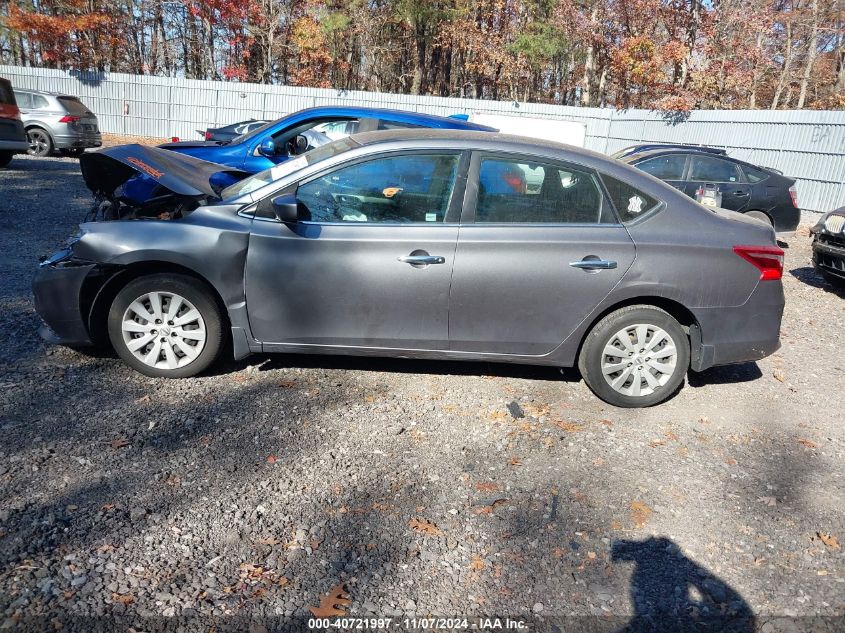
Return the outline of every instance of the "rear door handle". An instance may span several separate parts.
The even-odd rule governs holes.
[[[739,190],[734,192],[734,195],[737,196],[745,197],[750,195],[749,193],[741,190]]]
[[[618,266],[616,261],[593,259],[585,259],[580,261],[570,262],[569,266],[586,270],[597,270],[614,269]]]
[[[397,257],[397,260],[401,262],[413,265],[420,265],[443,264],[446,262],[445,257],[441,256],[427,255],[409,255]]]

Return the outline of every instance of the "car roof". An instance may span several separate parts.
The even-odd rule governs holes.
[[[314,116],[366,118],[412,123],[416,123],[431,128],[441,128],[492,131],[491,127],[454,118],[417,112],[394,109],[365,107],[361,106],[318,106],[300,111]]]
[[[628,155],[617,159],[631,165],[634,161],[664,155],[696,153],[684,148],[673,147],[664,149],[656,149]],[[727,155],[717,154],[702,153],[722,160],[726,160],[735,164],[763,171],[773,176],[777,176],[791,180],[793,180],[776,169],[750,163]]]
[[[64,97],[76,99],[80,99],[77,96],[65,93],[52,91],[45,91],[27,88],[14,88],[15,92],[23,92],[45,96],[60,97]]]
[[[727,155],[727,150],[723,148],[716,148],[707,146],[679,143],[641,143],[623,148],[620,152],[626,152],[630,154],[636,154],[652,150],[669,149],[678,149],[686,151],[696,151],[710,154]]]
[[[382,144],[393,144],[399,149],[428,149],[449,148],[461,150],[480,150],[494,152],[518,153],[572,162],[603,171],[609,174],[627,178],[638,177],[646,173],[611,157],[594,151],[579,147],[542,139],[501,133],[470,130],[421,128],[401,129],[358,133],[349,137],[364,147]]]

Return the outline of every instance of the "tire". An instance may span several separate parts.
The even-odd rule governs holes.
[[[53,151],[54,145],[52,138],[48,132],[40,128],[30,128],[27,132],[27,136],[29,143],[29,148],[27,154],[38,157],[47,157],[51,155]]]
[[[773,225],[771,218],[765,213],[761,211],[754,210],[746,212],[745,213],[746,216],[760,220],[764,222],[770,226],[774,226]]]
[[[13,152],[4,151],[0,151],[0,168],[4,168],[9,165],[14,155]]]
[[[120,290],[112,303],[108,317],[108,334],[113,347],[120,358],[136,371],[151,377],[180,378],[194,376],[205,370],[215,362],[223,348],[223,316],[211,290],[203,283],[189,276],[174,274],[154,274],[133,280]],[[169,313],[178,299],[174,315]],[[133,342],[146,340],[131,347]]]
[[[622,308],[607,315],[595,325],[584,340],[578,362],[578,366],[585,381],[594,394],[607,403],[622,408],[646,407],[660,403],[671,397],[679,388],[689,367],[690,351],[688,335],[676,319],[662,309],[646,305],[636,305]],[[637,337],[644,335],[645,345],[655,342],[656,359],[639,351],[649,347],[626,346],[623,334],[629,343],[637,343]],[[613,348],[620,353],[605,354],[607,348]],[[654,340],[661,331],[661,338]],[[674,355],[670,351],[670,347],[674,347]],[[609,372],[616,366],[620,369]],[[616,387],[611,385],[621,380]]]
[[[85,148],[68,148],[59,150],[62,156],[66,157],[77,158],[81,156],[85,152]]]

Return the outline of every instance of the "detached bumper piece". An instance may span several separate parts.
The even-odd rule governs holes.
[[[33,282],[33,291],[36,311],[47,325],[39,330],[39,335],[49,342],[70,345],[88,346],[93,344],[89,334],[85,317],[82,313],[81,304],[82,288],[88,274],[95,268],[97,264],[71,259],[58,259],[54,257],[43,262],[37,273]]]
[[[817,236],[812,245],[814,267],[818,270],[845,279],[845,235],[833,236],[821,231]]]

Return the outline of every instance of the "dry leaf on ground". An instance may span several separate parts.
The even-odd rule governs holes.
[[[816,444],[810,440],[803,438],[801,438],[797,440],[799,444],[800,444],[807,448],[813,449],[818,448]]]
[[[832,549],[840,549],[840,545],[837,538],[833,535],[829,533],[817,532],[818,538],[828,547]]]
[[[557,420],[553,424],[562,430],[568,432],[577,432],[582,430],[583,426],[569,421]]]
[[[631,517],[634,523],[637,528],[643,528],[650,518],[652,514],[652,509],[643,502],[635,501],[630,504]]]
[[[326,596],[322,597],[318,607],[308,607],[314,617],[319,618],[323,618],[346,615],[346,609],[352,602],[349,595],[346,590],[344,583],[340,583],[331,589]]]
[[[475,486],[476,490],[484,492],[493,492],[498,490],[498,485],[492,482],[476,482]]]
[[[758,497],[758,502],[764,503],[765,505],[770,506],[776,506],[777,501],[775,497],[769,496]]]
[[[125,438],[117,438],[112,440],[110,444],[113,449],[118,449],[129,445],[129,441]]]
[[[112,593],[112,601],[116,603],[127,605],[134,602],[134,597],[129,594],[123,594],[123,595],[116,593]]]
[[[429,520],[425,519],[418,519],[414,518],[410,520],[408,524],[410,528],[419,533],[425,534],[427,536],[442,536],[443,532],[436,524]]]

